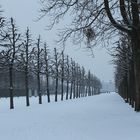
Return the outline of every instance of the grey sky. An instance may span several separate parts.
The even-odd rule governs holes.
[[[38,17],[39,13],[38,12],[40,6],[38,0],[0,0],[0,5],[1,3],[3,10],[4,8],[4,12],[3,14],[8,18],[12,17],[16,19],[16,22],[19,28],[23,33],[28,25],[29,29],[30,28],[32,33],[35,39],[40,33],[41,37],[42,35],[43,41],[46,41],[48,45],[52,48],[55,46],[53,42],[56,37],[57,30],[55,29],[51,31],[47,31],[43,29],[45,29],[45,25],[49,22],[47,17],[46,17],[40,21],[36,22],[33,21]],[[108,52],[104,49],[94,49],[94,53],[95,57],[93,58],[90,56],[89,55],[90,53],[86,51],[85,52],[84,45],[80,46],[72,46],[72,44],[71,43],[67,43],[67,46],[65,50],[65,54],[67,54],[71,57],[81,65],[85,67],[88,71],[89,68],[93,74],[94,74],[102,80],[106,81],[113,80],[113,65],[110,65],[110,61],[113,59],[106,53]]]

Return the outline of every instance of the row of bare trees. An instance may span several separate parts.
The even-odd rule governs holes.
[[[114,56],[115,56],[114,60],[115,66],[116,64],[115,80],[116,86],[118,90],[118,92],[123,99],[133,107],[135,107],[135,111],[136,110],[136,106],[135,105],[136,99],[135,84],[134,60],[133,52],[134,53],[132,49],[133,47],[131,46],[132,44],[131,40],[129,38],[126,34],[121,34],[120,40],[117,43],[116,53],[117,52]]]
[[[60,41],[65,42],[69,37],[73,37],[73,40],[77,43],[83,41],[85,37],[90,45],[87,46],[91,47],[94,45],[99,44],[103,41],[104,42],[109,42],[121,32],[127,36],[126,42],[131,42],[130,49],[132,53],[133,68],[132,72],[134,76],[134,88],[133,93],[135,97],[134,102],[135,100],[135,110],[140,112],[140,0],[41,0],[41,7],[40,11],[42,14],[41,18],[45,16],[49,16],[51,21],[49,25],[51,28],[60,21],[64,17],[68,17],[65,15],[71,15],[71,21],[70,25],[65,28],[62,32],[60,32],[61,36]],[[125,65],[121,69],[126,70]],[[126,44],[124,50],[127,50],[127,46]],[[121,75],[120,80],[124,78]],[[119,69],[121,68],[116,68]],[[124,70],[123,73],[124,75]]]
[[[16,80],[17,82],[16,76],[19,72],[22,77],[21,82],[24,88],[24,92],[26,97],[26,105],[28,106],[30,105],[29,94],[29,90],[34,79],[36,83],[34,87],[31,88],[37,88],[37,95],[39,99],[39,104],[42,104],[42,95],[47,95],[48,102],[50,102],[50,95],[53,94],[55,95],[55,100],[57,103],[58,95],[61,95],[61,100],[68,99],[76,98],[80,97],[89,96],[100,93],[101,85],[100,80],[89,71],[87,75],[83,66],[82,67],[72,59],[69,58],[69,56],[65,56],[64,52],[58,52],[55,47],[52,55],[46,43],[43,43],[40,35],[36,40],[33,40],[29,29],[28,27],[24,34],[21,34],[18,29],[12,17],[9,21],[4,21],[1,23],[0,34],[0,46],[1,50],[0,55],[0,78],[3,74],[9,78],[5,81],[9,90],[10,104],[10,109],[14,109],[14,98],[16,87]],[[35,77],[32,79],[31,81],[31,77]],[[53,91],[51,90],[53,85]]]

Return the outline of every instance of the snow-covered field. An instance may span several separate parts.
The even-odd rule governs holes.
[[[42,105],[38,105],[38,98],[31,98],[31,107],[25,107],[25,98],[15,98],[16,105],[14,110],[8,110],[8,99],[0,99],[0,140],[140,140],[140,113],[135,112],[131,109],[129,105],[125,104],[117,94],[114,93],[110,94],[104,94],[90,97],[71,100],[60,102],[62,101],[56,102],[58,103],[53,102],[49,104],[47,102],[47,97],[43,97],[44,101]]]

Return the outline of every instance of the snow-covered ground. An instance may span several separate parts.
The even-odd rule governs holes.
[[[14,110],[8,110],[8,99],[0,99],[0,140],[140,140],[140,113],[135,112],[131,109],[129,105],[125,104],[121,98],[116,94],[114,93],[110,94],[103,94],[95,96],[90,97],[71,100],[60,102],[62,101],[56,102],[58,103],[53,102],[49,104],[47,102],[47,97],[43,97],[44,101],[42,105],[38,105],[38,98],[31,98],[31,107],[25,107],[25,98],[15,98],[16,105]]]

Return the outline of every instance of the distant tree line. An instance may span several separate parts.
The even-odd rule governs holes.
[[[86,73],[85,69],[86,68],[82,67],[71,58],[67,55],[65,55],[63,51],[59,52],[55,47],[52,55],[46,42],[43,43],[40,34],[37,40],[33,39],[29,28],[27,28],[24,34],[21,34],[18,29],[13,18],[8,21],[1,16],[0,19],[0,97],[10,97],[10,109],[14,109],[14,96],[26,96],[26,106],[30,105],[29,97],[33,95],[38,96],[38,100],[39,104],[42,104],[42,95],[47,95],[47,101],[50,102],[50,95],[54,94],[56,103],[58,100],[58,95],[61,95],[61,100],[67,99],[77,98],[99,94],[102,86],[100,80],[89,71]],[[36,89],[36,93],[32,91]]]

